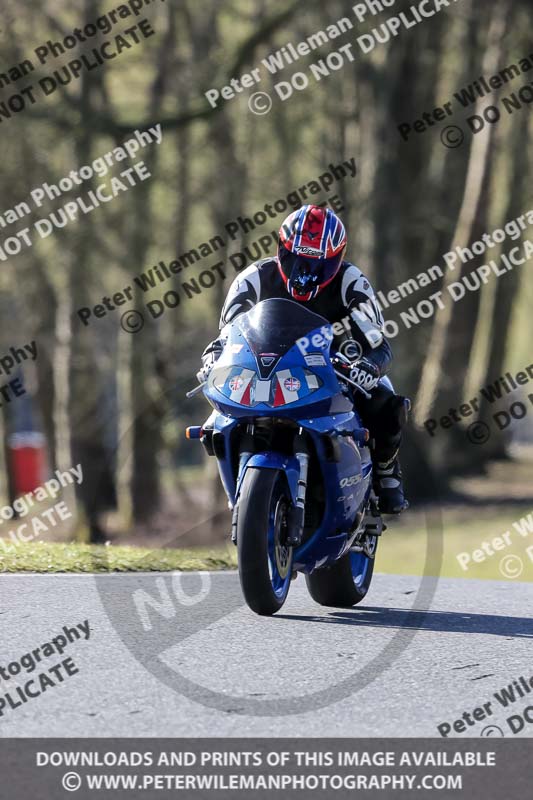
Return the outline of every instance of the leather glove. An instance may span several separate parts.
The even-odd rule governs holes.
[[[209,375],[214,365],[220,356],[223,350],[225,342],[219,338],[210,343],[205,349],[201,357],[203,366],[196,374],[198,382],[202,384],[207,381]]]
[[[200,370],[196,373],[196,377],[199,384],[202,384],[206,382],[213,365],[214,364],[204,364]]]
[[[361,358],[356,362],[349,364],[340,363],[335,366],[350,380],[366,391],[369,392],[376,387],[380,379],[380,371],[378,366],[368,358]]]

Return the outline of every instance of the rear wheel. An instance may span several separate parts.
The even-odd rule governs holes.
[[[367,537],[366,551],[372,555],[361,552],[355,552],[351,551],[329,566],[315,570],[312,574],[306,574],[306,581],[309,592],[314,601],[325,606],[350,607],[361,602],[367,593],[372,578],[374,566],[374,555],[377,548],[377,537]]]
[[[284,545],[287,529],[287,516],[291,502],[284,473],[278,470],[249,468],[246,472],[240,493],[237,526],[238,563],[241,586],[246,602],[252,610],[261,615],[272,615],[281,608],[287,596],[291,581],[293,549]]]

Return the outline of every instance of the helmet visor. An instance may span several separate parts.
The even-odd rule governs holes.
[[[280,243],[279,252],[279,261],[282,273],[294,289],[299,293],[305,294],[328,283],[335,275],[340,267],[344,250],[342,250],[336,255],[329,258],[315,258],[291,252]]]

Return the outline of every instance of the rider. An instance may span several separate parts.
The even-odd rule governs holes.
[[[261,300],[269,298],[286,298],[288,294],[293,300],[305,303],[310,310],[326,318],[331,323],[346,321],[351,334],[339,346],[340,351],[353,357],[360,356],[356,364],[344,366],[348,378],[371,393],[368,399],[358,391],[353,392],[353,401],[373,440],[372,457],[374,468],[374,485],[382,513],[397,514],[408,508],[409,504],[404,495],[398,452],[409,406],[409,400],[395,394],[385,374],[392,361],[392,352],[383,332],[384,322],[370,283],[358,267],[343,259],[347,242],[344,224],[330,209],[306,204],[288,216],[280,227],[277,257],[271,257],[254,262],[235,278],[230,288],[221,313],[220,324],[221,329],[239,314],[248,311]],[[203,368],[198,376],[204,380],[223,349],[223,340],[217,339],[208,346],[202,356]]]

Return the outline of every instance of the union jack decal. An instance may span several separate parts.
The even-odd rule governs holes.
[[[300,381],[296,378],[291,376],[284,381],[284,387],[289,391],[294,392],[299,390],[301,386]]]
[[[238,391],[242,386],[244,382],[242,378],[240,376],[236,376],[230,380],[229,383],[229,387],[232,392]]]

